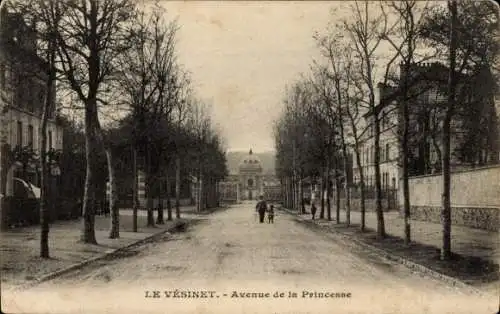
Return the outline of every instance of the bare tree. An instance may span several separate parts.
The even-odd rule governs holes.
[[[401,70],[399,82],[391,95],[381,95],[381,98],[397,98],[399,102],[399,111],[401,119],[398,128],[398,135],[400,147],[401,171],[404,205],[403,203],[405,244],[411,243],[410,212],[409,173],[409,166],[408,162],[410,134],[409,135],[410,122],[409,101],[415,98],[415,92],[413,86],[416,85],[415,78],[421,79],[413,72],[414,66],[430,58],[428,55],[418,56],[419,40],[418,27],[427,7],[426,3],[420,11],[417,1],[395,1],[387,4],[397,21],[396,27],[390,32],[381,34],[381,37],[388,41],[401,59]]]
[[[60,29],[57,35],[58,39],[58,55],[62,62],[62,69],[66,83],[73,90],[84,105],[86,148],[86,162],[87,169],[83,203],[83,214],[84,220],[81,240],[86,243],[97,243],[95,236],[94,226],[96,182],[95,175],[96,166],[95,157],[98,147],[97,143],[98,121],[98,104],[102,96],[106,94],[106,82],[114,75],[115,65],[118,56],[129,47],[128,32],[124,31],[126,24],[133,17],[134,8],[133,3],[128,0],[105,0],[101,1],[81,1],[59,2],[64,8],[65,17],[61,20]]]
[[[383,211],[382,208],[382,193],[380,163],[380,133],[381,135],[380,115],[381,111],[385,104],[377,104],[375,98],[375,84],[377,64],[377,51],[382,41],[380,34],[385,34],[390,32],[395,27],[395,23],[389,24],[389,20],[387,14],[381,9],[379,4],[374,4],[367,2],[361,3],[357,1],[351,6],[351,10],[354,16],[353,19],[343,20],[339,28],[344,29],[353,50],[352,55],[355,61],[354,64],[360,76],[360,82],[353,82],[364,97],[359,97],[368,107],[368,113],[371,118],[370,126],[373,131],[373,140],[375,180],[376,198],[377,228],[377,238],[383,238],[386,236]],[[383,86],[387,85],[388,74],[398,55],[394,55],[385,66],[385,73]]]
[[[446,260],[450,259],[451,255],[451,193],[450,152],[451,122],[454,113],[456,97],[457,83],[456,61],[457,47],[457,26],[458,22],[457,1],[449,1],[448,6],[450,13],[449,65],[448,94],[447,105],[445,110],[445,114],[442,125],[442,141],[443,151],[442,158],[443,180],[442,205],[442,210],[441,215],[442,219],[443,233],[441,253],[441,259]]]
[[[340,191],[337,184],[339,180],[338,175],[340,167],[338,156],[339,148],[337,143],[339,131],[339,120],[336,95],[335,94],[335,86],[329,78],[325,67],[320,67],[314,71],[313,86],[319,97],[319,101],[317,105],[321,108],[321,112],[328,126],[326,147],[326,161],[324,171],[324,184],[326,195],[327,219],[331,221],[330,184],[330,179],[332,168],[335,173],[334,178],[337,195],[336,196],[336,222],[340,224]]]
[[[441,52],[440,56],[447,60],[448,66],[448,73],[446,99],[444,106],[437,113],[441,129],[439,145],[441,149],[441,162],[443,181],[442,204],[443,242],[441,252],[441,258],[445,260],[451,258],[451,201],[450,197],[451,177],[451,147],[452,125],[455,121],[456,115],[462,106],[466,105],[466,90],[465,85],[470,83],[470,75],[483,67],[492,71],[499,71],[497,66],[499,45],[497,40],[498,24],[498,8],[492,2],[484,1],[448,1],[447,9],[439,7],[431,12],[420,30],[420,35],[428,40],[429,45],[438,47]]]
[[[132,112],[134,127],[134,141],[133,145],[134,151],[134,164],[137,165],[138,149],[143,157],[146,181],[147,199],[146,205],[148,214],[147,225],[154,226],[154,218],[152,192],[154,181],[152,170],[153,157],[151,153],[154,145],[163,145],[161,140],[153,142],[155,127],[161,124],[163,120],[169,121],[174,107],[174,99],[177,88],[175,77],[176,60],[175,55],[175,39],[177,28],[176,21],[166,22],[163,17],[164,10],[156,5],[151,15],[142,10],[138,12],[131,32],[132,38],[132,48],[122,55],[120,59],[120,70],[119,77],[120,87],[124,92],[125,100]],[[134,231],[137,231],[137,202],[134,202]],[[134,195],[137,200],[137,184],[135,184]],[[133,174],[137,181],[137,168]]]
[[[342,157],[344,177],[344,187],[346,203],[345,205],[346,215],[346,224],[350,226],[351,196],[350,176],[349,143],[348,133],[349,120],[353,113],[351,107],[354,103],[352,95],[353,66],[351,59],[351,51],[344,46],[342,40],[342,35],[333,33],[325,36],[316,36],[316,39],[323,55],[327,60],[328,63],[325,68],[325,74],[332,82],[334,93],[332,103],[335,107],[338,124],[337,128],[339,133],[340,146]],[[364,214],[364,210],[362,210],[362,217]]]
[[[181,161],[182,155],[187,153],[187,149],[186,145],[187,143],[184,129],[188,115],[190,112],[191,100],[190,98],[191,92],[189,88],[189,78],[185,72],[180,85],[183,87],[177,96],[175,103],[175,112],[176,136],[175,138],[176,142],[175,167],[175,205],[176,217],[177,219],[181,218],[180,211],[181,176],[181,171],[182,163]]]

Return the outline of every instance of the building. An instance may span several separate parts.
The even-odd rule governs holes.
[[[499,144],[498,139],[498,120],[494,100],[495,81],[489,69],[485,68],[478,68],[475,72],[460,74],[457,89],[455,112],[451,122],[451,168],[456,170],[489,164],[494,164],[498,163]],[[443,108],[447,101],[446,95],[448,82],[449,69],[440,63],[430,63],[432,64],[415,65],[411,68],[412,76],[416,78],[416,82],[412,88],[413,97],[409,104],[410,122],[410,176],[423,175],[441,172],[442,132],[442,124]]]
[[[399,151],[397,134],[398,116],[396,111],[394,110],[395,102],[390,105],[382,109],[380,115],[380,167],[382,186],[383,191],[398,189],[399,173],[398,163]],[[360,131],[362,135],[360,139],[361,163],[364,179],[365,187],[368,194],[375,189],[375,169],[374,164],[375,158],[373,116],[370,111],[364,115],[364,125],[360,126]],[[353,182],[356,187],[359,187],[360,177],[360,170],[353,156]],[[378,95],[382,95],[388,91],[382,84],[378,84]],[[350,155],[354,156],[354,152]]]
[[[8,12],[4,5],[1,10],[0,25],[0,102],[1,109],[0,113],[1,125],[0,141],[1,145],[0,154],[0,191],[2,195],[8,197],[14,195],[14,182],[25,182],[39,187],[40,181],[38,157],[42,108],[47,95],[46,84],[47,80],[46,71],[47,64],[37,53],[37,47],[36,30],[24,22],[21,15]],[[48,114],[47,137],[47,150],[57,151],[62,149],[63,130],[56,122],[55,97],[55,87],[54,85],[52,104]],[[59,167],[54,163],[50,169],[50,177],[57,177],[60,173]]]
[[[257,199],[259,196],[265,194],[263,189],[264,185],[262,174],[262,167],[261,162],[259,158],[253,154],[251,148],[247,157],[246,155],[240,163],[239,168],[238,180],[239,182],[240,196],[242,200],[250,200]]]
[[[249,153],[244,156],[240,161],[238,166],[237,173],[231,173],[224,181],[219,184],[219,189],[222,200],[228,201],[257,200],[261,194],[263,196],[268,200],[281,200],[281,191],[280,182],[273,173],[263,173],[263,166],[260,158],[250,149]]]
[[[475,73],[459,76],[456,111],[451,124],[451,168],[455,170],[481,165],[498,163],[500,147],[499,142],[498,112],[496,112],[494,98],[493,77],[487,69],[480,69]],[[439,63],[430,63],[411,66],[410,85],[408,109],[410,118],[409,127],[409,176],[417,176],[441,172],[441,125],[443,105],[447,101],[446,97],[448,73],[448,68]],[[400,168],[399,139],[402,123],[401,109],[396,94],[397,88],[379,83],[378,88],[378,99],[377,110],[379,114],[381,131],[380,136],[380,170],[383,191],[395,191],[399,188],[401,172]],[[374,190],[375,180],[374,157],[374,132],[372,111],[364,115],[364,125],[359,126],[360,131],[366,129],[361,140],[361,158],[367,194]],[[353,171],[355,186],[361,175],[358,166],[354,162]]]

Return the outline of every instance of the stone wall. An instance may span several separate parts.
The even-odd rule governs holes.
[[[467,207],[452,207],[451,215],[452,225],[461,225],[479,229],[483,229],[493,231],[497,231],[500,224],[500,212],[499,208],[489,208]],[[437,223],[441,222],[440,216],[441,212],[440,211],[441,207],[433,206],[411,206],[411,218],[415,220],[430,221]]]
[[[500,165],[473,169],[455,172],[451,174],[451,190],[452,224],[468,226],[475,228],[491,230],[497,231],[500,223],[499,217],[500,209]],[[442,187],[442,175],[430,175],[410,178],[409,182],[410,188],[410,195],[411,213],[412,219],[437,222],[440,222],[441,201]],[[402,210],[403,205],[402,191],[398,192],[400,210]]]
[[[455,172],[451,174],[451,200],[452,206],[465,207],[500,207],[500,164],[499,166],[479,168],[463,171]],[[409,181],[411,205],[420,206],[441,206],[442,182],[442,175],[429,175],[425,176],[412,177]],[[398,193],[400,205],[402,203],[402,192]]]
[[[390,200],[386,199],[382,199],[382,207],[383,211],[397,211],[396,203]],[[376,199],[365,199],[365,210],[368,212],[372,212],[376,211]],[[358,197],[354,199],[351,199],[351,211],[361,211],[361,201]],[[340,201],[341,210],[344,210],[346,205],[346,201],[343,197]],[[335,200],[333,197],[331,200],[331,204],[333,208],[336,206]],[[317,206],[321,204],[318,200]]]

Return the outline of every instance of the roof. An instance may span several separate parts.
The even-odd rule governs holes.
[[[262,168],[261,161],[259,157],[253,154],[252,149],[250,149],[249,153],[245,157],[244,156],[240,162],[239,167],[239,172],[262,172]]]

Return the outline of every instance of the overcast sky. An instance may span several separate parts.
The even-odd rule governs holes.
[[[269,2],[189,1],[185,2],[163,1],[162,5],[168,10],[168,15],[173,18],[177,17],[180,28],[178,35],[178,50],[180,61],[192,74],[197,95],[211,102],[213,107],[213,119],[220,125],[229,150],[247,150],[252,147],[255,152],[273,150],[272,122],[279,116],[286,85],[292,83],[301,72],[307,72],[313,58],[319,56],[312,36],[315,31],[324,30],[328,23],[330,9],[336,2],[291,2],[287,1]]]

